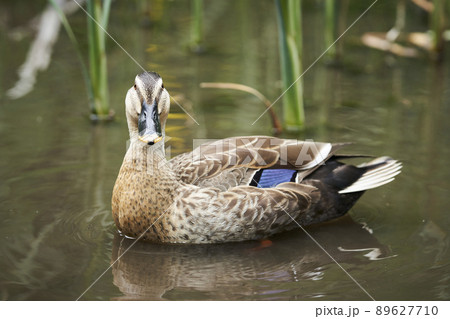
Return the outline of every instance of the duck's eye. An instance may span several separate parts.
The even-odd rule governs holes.
[[[137,87],[135,83],[134,85],[134,89],[137,90]]]
[[[164,89],[164,85],[162,83],[161,88]]]

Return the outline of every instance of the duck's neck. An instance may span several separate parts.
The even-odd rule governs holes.
[[[132,138],[130,141],[130,145],[124,159],[124,163],[126,162],[128,167],[132,167],[134,171],[143,173],[144,174],[149,174],[153,178],[161,177],[163,175],[168,175],[168,177],[172,177],[173,173],[167,160],[166,161],[165,152],[164,141],[158,142],[157,144],[149,146],[136,138]]]
[[[131,140],[130,146],[125,156],[120,175],[127,179],[124,183],[131,183],[135,189],[136,193],[139,198],[145,198],[144,202],[149,205],[137,209],[144,209],[149,216],[158,217],[160,213],[167,210],[173,203],[174,198],[180,185],[180,183],[165,157],[164,145],[163,141],[157,143],[157,144],[150,146],[138,140]]]

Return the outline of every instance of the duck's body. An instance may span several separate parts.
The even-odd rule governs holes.
[[[118,176],[113,192],[112,209],[115,222],[120,231],[128,236],[156,242],[179,243],[209,243],[260,239],[287,230],[332,219],[345,214],[362,194],[364,190],[388,183],[400,172],[401,164],[389,158],[380,158],[357,167],[340,163],[335,153],[344,144],[305,142],[261,136],[254,136],[230,138],[203,145],[189,153],[180,155],[167,162],[164,152],[164,143],[161,139],[169,107],[167,92],[163,89],[160,77],[154,73],[145,73],[137,76],[135,87],[129,90],[126,103],[131,142]],[[148,115],[145,119],[142,113],[151,113],[154,124],[145,125],[145,121],[150,121]],[[159,115],[156,120],[154,107]]]

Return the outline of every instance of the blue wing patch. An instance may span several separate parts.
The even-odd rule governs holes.
[[[286,182],[294,182],[297,175],[297,170],[281,169],[262,169],[257,171],[254,176],[249,186],[255,186],[259,188],[269,188],[277,186],[279,184]]]

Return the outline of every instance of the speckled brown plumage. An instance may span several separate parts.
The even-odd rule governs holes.
[[[158,138],[158,124],[160,119],[163,133],[169,109],[169,95],[162,85],[162,81],[156,73],[145,73],[136,77],[135,86],[128,91],[126,101],[126,112],[130,136],[130,146],[126,154],[113,190],[112,209],[114,220],[118,228],[124,235],[149,241],[171,243],[209,243],[258,239],[297,227],[327,220],[345,214],[366,189],[378,186],[390,181],[399,172],[401,165],[392,159],[381,158],[358,167],[339,163],[334,153],[345,144],[306,142],[262,136],[234,137],[202,145],[190,153],[182,154],[167,162],[164,152],[164,141]],[[281,183],[273,187],[261,188],[253,186],[255,172],[270,169],[290,169],[296,171],[295,180]],[[144,106],[147,113],[157,107],[158,114],[149,119],[144,117]],[[146,129],[144,121],[154,120],[153,131]],[[145,130],[139,133],[138,122]]]

